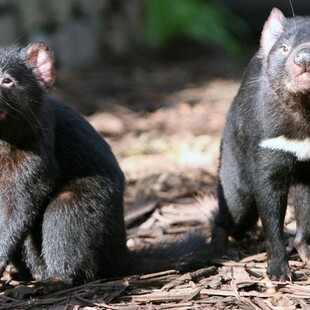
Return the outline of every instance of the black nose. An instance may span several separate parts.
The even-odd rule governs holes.
[[[310,48],[303,48],[298,51],[299,52],[295,55],[295,59],[294,60],[295,64],[301,67],[306,71],[310,71]]]

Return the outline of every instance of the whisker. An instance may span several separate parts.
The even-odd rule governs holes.
[[[295,14],[293,5],[291,0],[289,0],[289,2],[292,13],[293,18],[295,18]]]
[[[293,5],[292,0],[289,0],[290,7],[292,12],[292,15],[294,19],[294,31],[296,34],[297,31],[296,26],[295,13]]]

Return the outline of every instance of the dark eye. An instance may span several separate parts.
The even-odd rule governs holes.
[[[2,85],[6,87],[12,87],[14,85],[14,81],[10,78],[7,77],[2,80]]]
[[[281,46],[281,50],[284,54],[285,53],[289,52],[289,48],[290,49],[288,45],[284,44],[282,44]]]

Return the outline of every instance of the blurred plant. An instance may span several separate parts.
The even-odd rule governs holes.
[[[221,45],[229,51],[233,53],[239,53],[241,48],[237,38],[240,34],[247,32],[247,25],[239,18],[221,4],[220,1],[204,0],[145,0],[146,13],[144,24],[144,35],[146,43],[154,47],[161,47],[171,40],[181,38],[187,38],[196,40],[200,42],[213,41]]]

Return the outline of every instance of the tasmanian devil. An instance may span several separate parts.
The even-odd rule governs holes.
[[[62,287],[90,281],[102,277],[111,277],[162,270],[168,268],[185,269],[191,266],[205,262],[204,239],[197,237],[190,237],[185,241],[167,245],[144,248],[139,251],[127,251],[123,210],[124,176],[109,146],[84,118],[65,105],[45,96],[46,91],[52,86],[55,78],[54,59],[52,51],[42,42],[35,42],[24,48],[13,46],[0,49],[0,240],[0,273],[2,273],[8,261],[12,262],[17,268],[22,279],[31,278],[41,280],[34,289],[34,293],[47,293]],[[15,290],[15,296],[21,297],[24,293]]]
[[[258,217],[261,219],[265,237],[265,242],[268,259],[268,267],[267,272],[271,278],[283,280],[292,278],[283,237],[283,228],[289,190],[292,190],[296,212],[297,232],[295,239],[295,246],[304,262],[308,262],[310,257],[310,89],[310,17],[302,17],[286,18],[278,9],[274,8],[264,26],[261,35],[260,47],[245,71],[240,89],[232,104],[227,116],[221,147],[218,190],[219,202],[219,212],[213,234],[212,242],[220,254],[226,249],[228,235],[239,237],[257,221]]]

